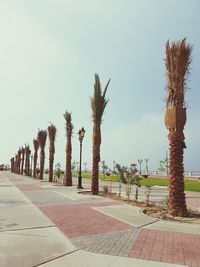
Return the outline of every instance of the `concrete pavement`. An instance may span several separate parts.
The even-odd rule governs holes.
[[[200,247],[200,224],[188,224],[162,221],[158,221],[143,214],[138,208],[112,200],[97,196],[78,194],[76,186],[68,187],[61,186],[23,176],[12,174],[8,172],[0,172],[0,193],[1,197],[0,204],[0,266],[4,267],[33,266],[71,266],[75,267],[98,266],[148,266],[200,266],[200,259],[199,255]],[[84,188],[89,189],[89,183],[84,181]]]

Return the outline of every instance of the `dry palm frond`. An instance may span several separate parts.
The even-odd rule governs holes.
[[[34,150],[37,151],[39,147],[39,144],[38,139],[33,139]]]
[[[56,135],[57,130],[55,126],[52,124],[51,123],[49,127],[48,125],[48,137],[49,135],[50,142],[54,143]]]
[[[72,118],[71,113],[66,111],[63,115],[65,119],[66,123],[66,132],[68,137],[71,137],[73,133],[73,129]]]
[[[94,95],[95,96],[91,97],[91,106],[93,114],[92,116],[94,122],[101,123],[103,113],[108,102],[108,99],[105,98],[107,89],[110,82],[110,78],[106,85],[105,89],[104,90],[102,94],[102,91],[100,81],[98,74],[95,74],[94,94]]]
[[[44,149],[46,141],[47,134],[46,130],[39,130],[38,134],[38,138],[39,146],[42,148],[40,149]]]
[[[184,99],[186,87],[186,82],[188,77],[190,73],[190,69],[192,46],[186,42],[186,37],[182,40],[177,42],[172,42],[170,45],[169,41],[167,42],[166,47],[166,59],[167,81],[167,88],[168,94],[166,100],[167,106],[168,108],[177,107],[184,107],[185,105],[185,101]]]

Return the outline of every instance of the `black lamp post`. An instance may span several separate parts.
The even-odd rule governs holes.
[[[141,165],[143,161],[142,159],[138,159],[138,162],[140,166],[140,172],[139,172],[141,176]]]
[[[146,173],[148,176],[148,165],[149,159],[147,158],[145,158],[146,166]]]
[[[80,129],[78,133],[78,137],[80,142],[80,156],[79,169],[78,184],[77,188],[79,189],[83,189],[82,184],[82,177],[81,172],[82,174],[81,170],[82,156],[82,143],[85,133],[84,127],[81,128],[83,129]]]

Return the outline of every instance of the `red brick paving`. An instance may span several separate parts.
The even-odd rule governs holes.
[[[114,219],[95,210],[91,207],[99,206],[103,206],[117,204],[112,202],[103,203],[78,204],[70,204],[59,206],[50,206],[40,207],[41,211],[53,221],[68,237],[75,237],[87,235],[103,233],[111,231],[122,230],[126,230],[132,228],[128,225],[118,220]]]
[[[43,190],[43,188],[38,185],[32,184],[16,184],[16,188],[17,186],[20,190],[24,191],[33,190]]]
[[[200,235],[189,234],[185,233],[171,232],[146,229],[141,229],[138,237],[134,245],[129,254],[130,257],[154,261],[159,261],[169,263],[180,264],[187,265],[191,267],[200,267]]]

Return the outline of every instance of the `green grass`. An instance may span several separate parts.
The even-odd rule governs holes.
[[[158,178],[145,178],[141,180],[141,185],[144,186],[168,186],[168,179]],[[185,180],[185,190],[188,191],[200,192],[200,183],[199,181]],[[106,176],[100,175],[100,179],[102,180],[109,181],[118,182],[118,180],[117,176]],[[82,177],[85,179],[91,179],[91,173],[82,173]],[[73,176],[76,177],[78,176],[77,173],[74,173]]]
[[[157,178],[145,178],[141,180],[141,185],[144,186],[156,186],[154,185],[161,186],[166,186],[168,185],[168,181],[167,179]]]

